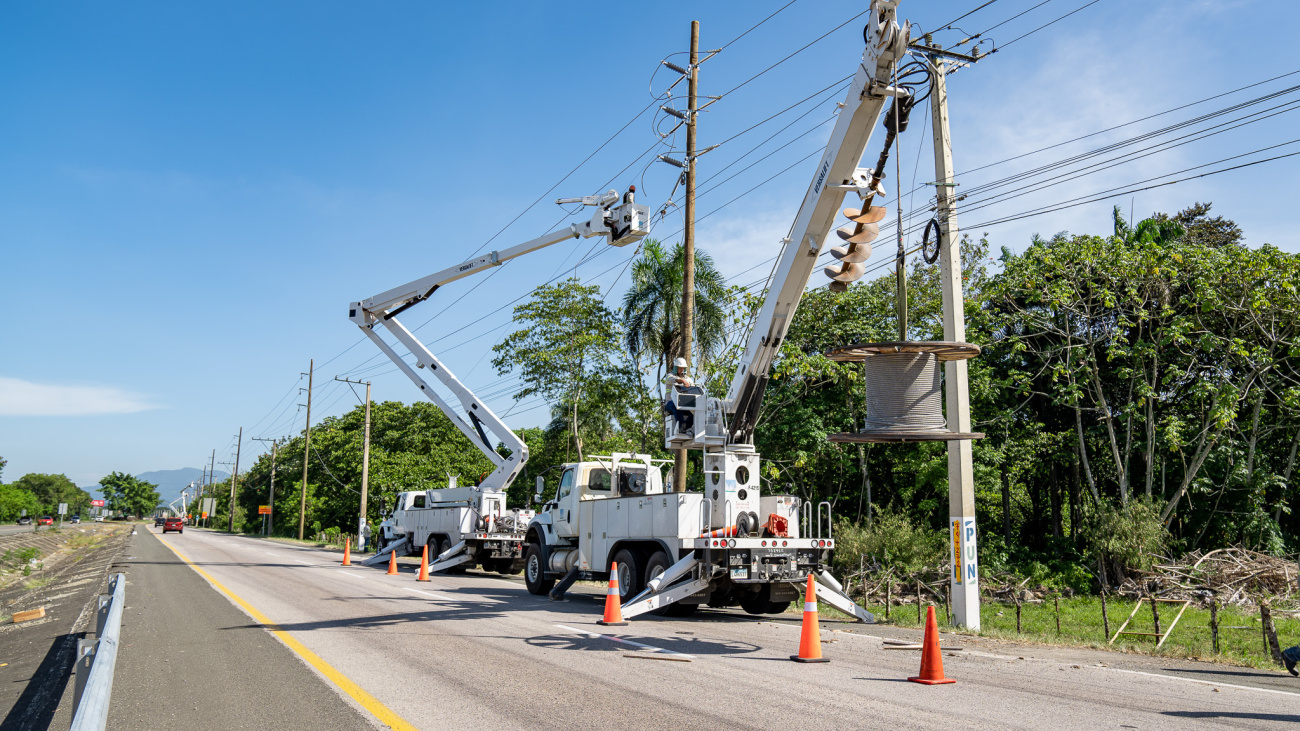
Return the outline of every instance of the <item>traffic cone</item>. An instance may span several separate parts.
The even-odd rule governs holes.
[[[429,581],[428,565],[428,546],[426,545],[423,549],[420,569],[417,577],[417,581],[425,582]]]
[[[597,621],[598,624],[608,626],[623,626],[629,624],[621,618],[621,594],[618,582],[618,567],[617,562],[611,562],[610,575],[603,618]]]
[[[351,566],[350,555],[350,540],[346,540],[344,547],[344,555],[341,566]]]
[[[922,654],[922,659],[919,677],[908,677],[909,681],[930,685],[940,684],[955,683],[955,679],[947,679],[944,675],[938,630],[934,606],[928,607]]]
[[[815,583],[814,576],[810,573],[807,580],[799,653],[790,658],[796,662],[809,663],[824,663],[830,661],[822,657],[820,646],[820,641]]]
[[[396,558],[396,554],[394,550],[394,552],[390,552],[390,560],[387,573],[389,575],[394,575],[398,574]]]

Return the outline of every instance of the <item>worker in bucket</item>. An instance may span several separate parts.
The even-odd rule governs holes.
[[[673,417],[675,421],[677,433],[689,433],[693,428],[693,413],[689,411],[679,411],[673,395],[675,390],[679,392],[695,392],[694,384],[691,378],[686,374],[687,366],[686,360],[681,356],[674,360],[673,369],[666,378],[666,385],[668,389],[668,396],[663,408],[665,412]]]

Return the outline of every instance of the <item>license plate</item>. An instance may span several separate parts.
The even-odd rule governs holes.
[[[732,579],[748,579],[749,571],[748,567],[740,567],[738,568],[730,568],[730,575]]]

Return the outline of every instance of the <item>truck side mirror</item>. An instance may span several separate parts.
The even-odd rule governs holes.
[[[533,500],[534,504],[542,504],[542,494],[544,490],[545,482],[544,477],[540,475],[536,477],[535,484],[535,494]]]

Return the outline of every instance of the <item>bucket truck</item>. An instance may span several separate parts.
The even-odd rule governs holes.
[[[381,526],[377,543],[381,549],[364,564],[381,563],[393,552],[408,554],[429,548],[430,571],[460,571],[476,565],[503,573],[516,573],[523,568],[522,541],[533,510],[507,509],[506,492],[528,459],[528,446],[519,438],[396,318],[406,310],[430,298],[437,290],[456,281],[489,270],[524,254],[571,239],[604,237],[609,245],[626,246],[646,236],[649,208],[634,202],[634,188],[622,197],[612,190],[600,195],[558,200],[559,204],[577,203],[597,209],[589,220],[573,224],[507,249],[494,251],[349,305],[349,317],[495,466],[476,486],[457,486],[453,476],[447,488],[400,492],[393,510]],[[410,364],[374,328],[383,326],[414,359]],[[421,372],[432,375],[451,393],[448,399],[436,390]],[[497,451],[493,439],[498,440],[508,454]]]
[[[752,442],[769,371],[848,191],[868,201],[880,192],[879,177],[858,166],[886,101],[909,93],[889,86],[895,66],[907,51],[909,28],[896,22],[897,0],[873,0],[864,36],[866,49],[790,232],[726,397],[711,397],[698,387],[672,390],[676,411],[691,416],[684,431],[672,415],[665,418],[666,447],[703,451],[704,492],[676,492],[666,489],[650,457],[615,454],[565,466],[557,493],[530,522],[526,537],[524,578],[530,592],[558,597],[575,579],[605,579],[616,562],[624,620],[649,612],[682,616],[702,605],[739,606],[753,614],[783,612],[809,574],[815,575],[817,595],[828,604],[866,623],[875,617],[851,601],[828,570],[834,545],[829,502],[814,507],[790,495],[761,495],[761,459]],[[837,233],[850,246],[831,249],[845,265],[832,277],[841,283],[861,275],[871,232],[862,230],[884,215],[878,207],[845,211],[853,223]]]

